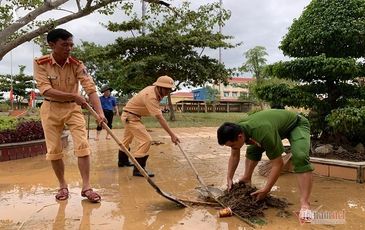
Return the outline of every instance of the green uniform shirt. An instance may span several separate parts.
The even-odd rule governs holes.
[[[249,144],[247,151],[246,157],[252,160],[256,161],[260,160],[263,152],[265,151],[269,159],[274,159],[280,156],[284,152],[284,148],[282,143],[282,139],[287,138],[287,136],[297,121],[297,114],[294,112],[278,109],[269,109],[271,110],[266,110],[255,113],[247,117],[239,122],[237,123],[243,128],[246,139],[246,143]]]

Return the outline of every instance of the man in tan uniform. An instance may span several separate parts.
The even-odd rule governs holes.
[[[160,102],[164,96],[167,96],[171,91],[174,85],[174,82],[172,78],[168,76],[160,76],[152,86],[148,86],[141,91],[136,95],[130,99],[126,106],[123,108],[123,112],[121,118],[125,127],[124,134],[122,142],[127,149],[134,138],[139,142],[137,149],[134,153],[135,159],[145,170],[146,162],[149,156],[148,152],[150,148],[152,139],[141,121],[141,116],[154,116],[159,122],[162,127],[170,136],[172,142],[176,144],[180,142],[177,136],[172,132],[162,114],[160,107]],[[133,172],[133,176],[143,176],[135,166]],[[154,173],[146,171],[149,176],[153,177]],[[120,151],[118,155],[125,155],[125,153]]]
[[[52,167],[58,179],[60,188],[56,196],[56,200],[66,200],[69,196],[68,186],[64,177],[64,163],[62,159],[64,155],[61,140],[61,136],[66,123],[72,135],[74,146],[74,153],[78,158],[78,165],[83,182],[81,195],[88,198],[90,202],[100,202],[101,198],[96,192],[92,190],[89,180],[90,164],[90,156],[91,151],[87,139],[84,116],[81,111],[81,105],[86,103],[85,99],[79,94],[79,82],[88,94],[90,100],[99,116],[97,120],[99,124],[105,119],[96,90],[95,85],[91,77],[87,74],[85,66],[78,60],[69,55],[73,47],[73,35],[64,29],[54,29],[47,34],[47,42],[52,50],[51,54],[43,56],[34,60],[34,74],[40,93],[44,96],[44,100],[40,110],[40,114],[45,136],[47,148],[46,159],[51,161]]]

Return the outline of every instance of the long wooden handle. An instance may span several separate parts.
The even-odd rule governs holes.
[[[193,164],[190,159],[182,148],[178,142],[177,144],[178,146],[185,158],[188,162],[190,166],[193,170],[199,182],[205,191],[213,198],[215,198],[215,196],[208,188],[206,184],[200,176],[198,172]]]
[[[154,183],[150,177],[137,161],[132,155],[129,151],[118,138],[107,125],[103,120],[102,125],[102,126],[108,133],[117,143],[120,147],[122,151],[126,153],[126,154],[133,163],[137,168],[139,172],[143,175],[152,186],[161,193],[161,191],[159,187]],[[82,106],[85,106],[93,116],[97,119],[99,116],[96,112],[90,105],[90,104],[87,103]]]

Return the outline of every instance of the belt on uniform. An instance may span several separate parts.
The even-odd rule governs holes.
[[[45,98],[43,99],[46,101],[60,103],[73,103],[76,101],[56,101]]]
[[[136,114],[132,112],[125,110],[122,111],[136,116],[140,118],[141,118],[141,115]]]

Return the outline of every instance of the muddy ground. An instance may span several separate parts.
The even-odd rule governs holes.
[[[4,162],[0,162],[0,229],[52,230],[67,229],[113,230],[117,229],[130,230],[186,230],[196,229],[243,230],[252,228],[236,217],[218,218],[216,213],[220,208],[208,206],[196,206],[181,208],[160,196],[143,178],[136,178],[132,176],[131,168],[118,168],[116,163],[118,146],[111,140],[105,140],[105,131],[102,132],[99,142],[90,139],[92,150],[91,183],[103,198],[101,204],[90,204],[80,194],[80,177],[77,166],[77,159],[73,156],[72,142],[64,159],[66,171],[65,173],[71,196],[66,202],[56,202],[54,196],[59,186],[50,165],[43,156]],[[258,229],[365,229],[364,219],[365,213],[365,186],[352,181],[315,176],[312,196],[310,200],[313,207],[325,211],[346,211],[346,225],[326,224],[312,224],[300,225],[295,214],[299,209],[299,195],[295,174],[282,174],[270,194],[279,197],[284,197],[292,204],[286,209],[294,215],[287,217],[277,216],[277,210],[271,208],[263,211],[268,224]],[[195,188],[199,185],[195,175],[177,146],[171,144],[170,137],[161,129],[152,129],[153,140],[164,143],[152,146],[147,167],[157,175],[153,179],[161,189],[178,197],[189,199],[198,199],[199,194]],[[207,184],[212,184],[223,189],[226,183],[227,166],[230,150],[216,143],[216,128],[178,128],[174,130],[182,141],[181,146],[190,157],[199,173]],[[253,186],[260,188],[264,185],[266,178],[260,176],[255,172],[252,180]],[[243,171],[244,153],[242,159],[235,175],[236,179]],[[122,136],[122,130],[114,130],[118,136]],[[95,130],[89,136],[95,137]]]
[[[245,183],[234,183],[230,191],[225,190],[223,195],[217,199],[228,207],[237,215],[244,218],[259,217],[264,217],[264,211],[270,207],[278,209],[281,211],[285,211],[285,208],[287,208],[289,203],[286,200],[274,197],[269,195],[260,201],[256,201],[254,196],[249,195],[254,192],[258,189],[249,185],[245,185]]]

